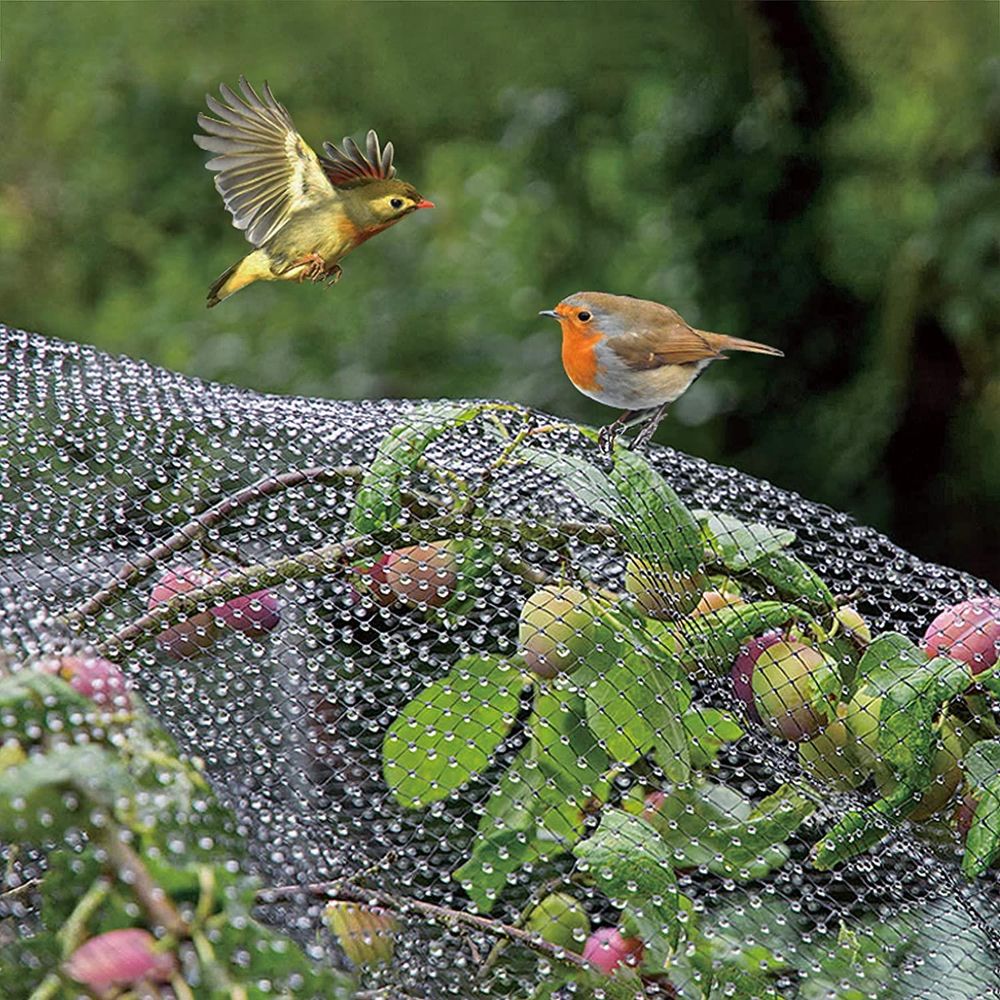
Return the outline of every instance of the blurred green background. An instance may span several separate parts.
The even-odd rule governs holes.
[[[275,392],[346,397],[498,396],[595,423],[614,415],[576,393],[561,372],[557,327],[535,314],[581,288],[626,292],[667,302],[695,325],[776,343],[788,353],[784,361],[744,356],[714,367],[674,409],[657,440],[739,468],[851,513],[926,558],[1000,578],[1000,70],[995,2],[881,3],[25,3],[6,1],[0,23],[0,320],[210,378]],[[396,144],[399,172],[438,204],[351,255],[337,288],[256,285],[209,312],[203,300],[210,281],[248,248],[226,215],[191,137],[205,92],[242,74],[271,85],[311,145],[374,128]]]

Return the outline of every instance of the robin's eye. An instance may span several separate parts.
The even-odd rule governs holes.
[[[584,310],[577,313],[577,317],[580,322],[588,322],[592,317],[590,312]]]
[[[399,209],[403,207],[404,203],[403,198],[391,198],[390,204],[393,209]]]

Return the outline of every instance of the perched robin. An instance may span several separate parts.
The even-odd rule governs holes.
[[[635,440],[637,447],[649,442],[671,403],[680,397],[711,361],[726,359],[725,350],[738,350],[781,356],[784,352],[764,344],[692,328],[672,308],[635,297],[596,292],[580,292],[563,299],[554,309],[540,312],[559,321],[562,329],[562,362],[568,377],[583,394],[624,411],[618,419],[600,431],[600,445],[609,451],[619,433],[639,411],[652,410]]]
[[[374,130],[368,133],[365,153],[348,137],[340,148],[327,141],[323,156],[317,156],[296,130],[291,118],[265,82],[261,98],[243,77],[239,78],[242,98],[224,84],[219,87],[225,104],[207,95],[207,106],[219,119],[199,113],[198,124],[207,134],[193,136],[199,147],[216,154],[205,166],[216,173],[215,184],[234,222],[256,249],[223,273],[208,291],[209,308],[257,280],[326,280],[334,284],[342,272],[338,262],[355,247],[419,209],[434,207],[411,185],[395,178],[392,143],[381,146]]]

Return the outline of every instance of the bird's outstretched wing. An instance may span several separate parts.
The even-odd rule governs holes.
[[[350,187],[376,180],[383,180],[393,178],[396,172],[392,162],[394,150],[392,142],[387,142],[384,148],[380,147],[378,136],[374,130],[369,130],[366,140],[366,151],[362,152],[352,138],[345,136],[340,147],[328,141],[323,146],[325,155],[320,158],[321,165],[331,183],[336,187]]]
[[[215,185],[232,217],[234,226],[242,230],[251,244],[259,246],[280,230],[295,212],[336,196],[316,154],[298,133],[288,112],[275,98],[265,81],[262,98],[242,76],[239,82],[242,97],[224,84],[219,87],[225,104],[208,95],[206,99],[209,108],[218,118],[199,113],[198,124],[207,134],[194,136],[194,141],[203,149],[216,154],[205,166],[216,173]]]

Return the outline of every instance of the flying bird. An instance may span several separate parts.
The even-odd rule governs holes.
[[[266,81],[260,97],[243,76],[239,80],[240,95],[224,84],[220,86],[222,102],[207,94],[207,106],[216,117],[198,114],[198,124],[205,133],[193,136],[198,146],[214,154],[205,167],[215,173],[215,184],[236,226],[255,249],[224,272],[209,289],[207,306],[212,307],[253,281],[291,280],[336,283],[342,272],[339,262],[357,246],[419,209],[435,207],[410,184],[395,177],[392,142],[381,146],[375,130],[369,131],[364,152],[349,136],[339,147],[328,141],[323,146],[324,155],[318,156],[300,135],[286,109],[274,97]]]
[[[601,430],[599,443],[610,452],[616,436],[636,415],[649,410],[645,424],[634,441],[637,447],[649,442],[671,403],[681,396],[711,362],[726,359],[725,350],[746,351],[783,357],[783,352],[771,346],[731,336],[693,329],[672,307],[630,296],[595,292],[579,292],[562,300],[554,309],[539,313],[559,321],[562,331],[562,362],[567,375],[578,390],[597,401],[624,410],[619,418]]]

